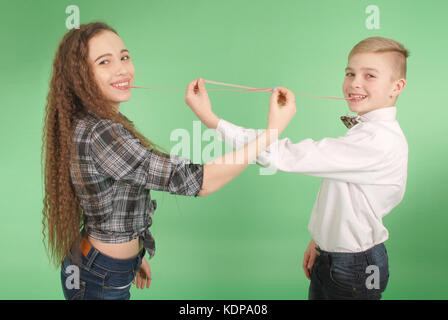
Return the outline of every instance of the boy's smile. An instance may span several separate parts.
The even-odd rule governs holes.
[[[397,75],[397,69],[395,65],[396,53],[390,52],[383,52],[379,53],[358,53],[353,55],[349,60],[343,85],[344,98],[349,98],[347,101],[350,110],[361,115],[376,109],[394,106],[396,99],[403,89],[406,83],[406,79],[399,79]]]

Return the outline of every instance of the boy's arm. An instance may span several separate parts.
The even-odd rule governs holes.
[[[223,119],[219,119],[216,129],[219,139],[224,141],[228,144],[235,148],[238,148],[246,144],[254,139],[265,131],[264,129],[251,129],[238,126],[230,122]]]
[[[361,126],[351,130],[344,136],[337,138],[327,138],[317,141],[306,139],[293,144],[288,137],[277,141],[259,155],[256,161],[259,165],[286,172],[291,172],[361,184],[387,184],[401,178],[389,173],[395,172],[396,167],[402,165],[405,159],[400,160],[401,150],[393,150],[396,152],[388,152],[387,141],[366,130],[360,130]],[[220,118],[217,127],[218,136],[233,146],[238,147],[258,136],[264,130],[257,130],[242,128]]]
[[[387,173],[387,169],[395,173],[396,166],[403,165],[405,159],[391,159],[399,157],[403,153],[399,150],[395,153],[388,152],[385,146],[388,142],[368,130],[362,130],[361,127],[369,124],[360,124],[357,128],[353,128],[344,136],[337,138],[327,138],[317,141],[306,139],[296,143],[292,143],[289,138],[278,140],[259,155],[256,160],[257,164],[272,169],[287,172],[291,172],[355,183],[374,184],[390,183],[401,178]],[[224,140],[235,148],[240,148],[260,135],[264,130],[247,129],[243,127],[237,126],[216,116],[211,109],[211,104],[192,109],[202,122],[210,128],[217,130],[219,138]]]

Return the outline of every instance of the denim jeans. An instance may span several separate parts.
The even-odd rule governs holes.
[[[309,300],[343,299],[350,300],[354,299],[375,300],[379,300],[387,285],[389,277],[389,272],[387,251],[384,244],[379,244],[366,251],[357,253],[336,253],[326,252],[316,247],[317,255],[311,273],[311,280],[309,290]]]
[[[135,257],[127,259],[119,259],[113,258],[102,253],[92,246],[87,256],[81,255],[81,262],[79,268],[74,261],[73,249],[65,258],[61,266],[61,282],[64,295],[66,300],[130,300],[130,288],[138,270],[140,267],[146,251],[142,249],[139,254]]]

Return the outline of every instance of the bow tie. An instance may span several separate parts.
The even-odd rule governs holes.
[[[346,116],[341,116],[340,118],[346,127],[350,129],[351,128],[358,123],[362,121],[361,118],[361,116],[357,115],[348,115]]]

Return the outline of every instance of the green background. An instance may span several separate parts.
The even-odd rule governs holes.
[[[130,51],[136,71],[135,85],[183,89],[189,81],[199,77],[212,80],[255,87],[284,86],[299,93],[342,97],[342,84],[349,51],[359,40],[376,35],[390,37],[402,42],[409,50],[407,87],[398,100],[398,119],[409,143],[409,162],[407,192],[402,203],[383,219],[391,237],[387,242],[391,277],[383,299],[447,299],[448,283],[446,272],[448,258],[446,193],[447,170],[445,165],[447,153],[446,53],[448,49],[446,16],[448,5],[447,1],[384,1],[380,0],[302,1],[209,1],[66,1],[2,1],[0,15],[1,65],[0,188],[1,236],[0,299],[63,299],[59,271],[50,265],[42,243],[42,209],[43,189],[41,177],[40,154],[45,99],[48,92],[51,66],[58,43],[67,31],[65,8],[70,4],[79,6],[81,24],[101,20],[115,28]],[[304,252],[310,240],[307,225],[321,179],[279,172],[270,176],[259,176],[259,167],[253,165],[220,191],[205,198],[190,198],[153,192],[158,205],[151,230],[156,239],[157,253],[150,262],[153,274],[151,288],[144,291],[131,287],[131,299],[306,299],[309,285],[301,267]],[[172,131],[181,127],[192,133],[194,115],[185,104],[183,91],[151,91],[134,89],[131,101],[121,104],[121,112],[130,118],[144,135],[169,151],[176,143],[169,138]],[[338,119],[349,111],[345,102],[296,96],[298,112],[284,134],[296,142],[306,138],[318,139],[343,135],[346,129]],[[213,107],[218,116],[245,127],[263,128],[266,123],[269,94],[244,92],[209,92]],[[380,30],[367,30],[365,8],[372,3],[380,8]]]

